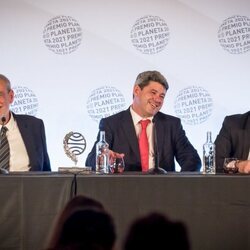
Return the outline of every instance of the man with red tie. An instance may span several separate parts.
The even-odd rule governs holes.
[[[187,138],[183,129],[179,118],[159,112],[164,102],[165,96],[169,87],[168,83],[164,76],[159,71],[147,71],[138,74],[133,90],[133,100],[132,104],[128,109],[106,118],[101,119],[99,126],[100,131],[105,131],[106,135],[106,141],[108,142],[110,150],[110,158],[119,157],[124,157],[125,163],[125,171],[141,171],[146,172],[157,165],[167,171],[175,171],[175,159],[179,164],[182,171],[199,171],[201,166],[201,161],[197,152]],[[96,142],[86,160],[86,166],[92,166],[93,170],[95,169],[95,148]],[[99,139],[99,132],[97,137]]]

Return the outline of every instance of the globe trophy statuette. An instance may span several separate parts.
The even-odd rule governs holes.
[[[81,167],[77,166],[78,160],[78,156],[82,154],[85,151],[86,147],[86,140],[82,134],[78,132],[74,132],[70,131],[72,132],[67,133],[64,138],[63,141],[63,146],[65,154],[74,162],[74,167],[59,167],[58,171],[61,172],[71,172],[75,173],[86,172],[91,171],[91,168],[87,167]]]

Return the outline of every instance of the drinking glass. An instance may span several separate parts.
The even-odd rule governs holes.
[[[238,168],[235,165],[238,159],[236,158],[226,158],[225,157],[224,162],[223,168],[225,173],[234,173],[238,172]]]
[[[121,158],[114,158],[110,160],[110,173],[114,174],[115,173],[120,173],[124,172],[125,164],[123,157]]]

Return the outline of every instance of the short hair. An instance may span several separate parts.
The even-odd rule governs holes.
[[[167,80],[166,79],[160,72],[156,71],[146,71],[139,74],[136,79],[135,85],[137,85],[142,89],[149,84],[150,81],[154,81],[160,83],[167,91],[169,87]]]
[[[63,232],[64,225],[65,223],[68,219],[75,211],[87,209],[92,209],[100,211],[105,211],[103,204],[97,200],[93,198],[83,195],[77,195],[68,201],[59,215],[56,221],[52,232],[51,232],[49,244],[48,245],[48,249],[56,249],[55,247],[60,243],[61,235]]]
[[[168,249],[185,250],[189,250],[190,248],[189,241],[186,228],[183,222],[177,222],[171,221],[166,217],[160,213],[153,212],[146,216],[136,219],[131,225],[125,239],[123,246],[123,250],[135,250],[139,249],[150,250]]]
[[[4,81],[6,83],[6,87],[9,92],[11,89],[11,85],[10,81],[7,77],[2,74],[0,74],[0,80]]]
[[[84,249],[95,250],[99,249],[106,250],[111,250],[115,244],[116,236],[115,228],[114,224],[113,219],[107,212],[96,209],[80,209],[72,212],[72,213],[63,224],[62,231],[57,243],[52,249]]]

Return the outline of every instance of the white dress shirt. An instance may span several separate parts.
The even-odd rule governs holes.
[[[10,167],[9,171],[29,171],[30,167],[29,166],[29,159],[26,148],[23,141],[22,137],[16,122],[14,119],[13,115],[11,114],[10,120],[8,122],[5,126],[9,129],[8,130],[6,134],[9,144],[10,150]],[[2,127],[1,124],[0,127]]]

